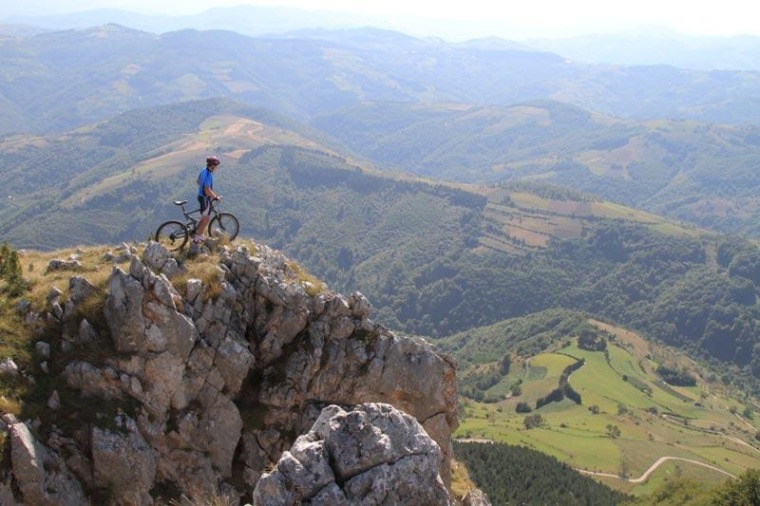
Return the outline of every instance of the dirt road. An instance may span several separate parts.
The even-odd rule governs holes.
[[[618,475],[606,473],[600,473],[578,469],[577,470],[583,474],[623,479],[631,483],[641,483],[647,480],[648,478],[660,465],[669,460],[677,460],[708,468],[726,475],[732,478],[735,478],[735,476],[723,470],[709,464],[694,460],[671,456],[665,456],[660,458],[649,467],[640,477],[631,479],[629,478],[623,478]]]

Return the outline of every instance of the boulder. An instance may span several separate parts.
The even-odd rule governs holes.
[[[347,411],[334,404],[324,408],[309,432],[297,439],[289,451],[284,452],[274,469],[259,479],[253,493],[253,506],[272,504],[299,504],[308,501],[312,504],[391,504],[425,506],[453,505],[454,502],[438,474],[438,465],[443,457],[437,445],[414,418],[387,404],[362,404]]]
[[[308,433],[299,437],[289,451],[284,452],[272,471],[261,476],[256,485],[253,496],[254,506],[271,504],[294,505],[309,502],[313,504],[406,504],[420,506],[454,505],[454,502],[437,472],[442,455],[438,446],[415,419],[387,404],[361,404],[347,411],[335,405],[326,407]]]
[[[31,506],[35,505],[68,506],[84,506],[89,504],[80,484],[67,467],[65,463],[59,456],[43,445],[34,437],[29,429],[25,424],[20,422],[12,424],[9,431],[11,443],[11,460],[15,479],[23,499],[21,503]]]
[[[116,432],[95,427],[92,430],[91,440],[93,471],[96,486],[110,489],[117,504],[130,505],[153,505],[149,492],[154,484],[156,476],[156,459],[151,449],[136,427],[134,421],[127,419],[123,422],[124,432]]]

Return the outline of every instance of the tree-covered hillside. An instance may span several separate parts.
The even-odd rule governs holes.
[[[760,162],[760,129],[756,126],[739,127],[682,121],[630,121],[594,114],[560,102],[539,101],[506,107],[453,105],[449,104],[367,103],[315,119],[312,123],[379,164],[438,179],[472,182],[539,179],[598,195],[602,198],[717,230],[760,236],[760,177],[756,168]]]
[[[455,442],[454,447],[456,456],[465,463],[473,480],[486,493],[494,506],[514,504],[527,505],[607,505],[611,506],[622,503],[628,497],[584,476],[553,458],[535,450],[524,447],[511,445]]]
[[[265,110],[224,99],[210,99],[160,107],[134,110],[106,121],[61,134],[45,136],[10,136],[0,139],[0,162],[5,169],[6,181],[0,205],[0,236],[17,246],[47,249],[73,244],[102,244],[134,239],[146,239],[155,228],[156,216],[168,216],[175,211],[168,198],[175,193],[178,198],[190,198],[194,192],[191,188],[208,152],[234,153],[271,142],[297,142],[318,144],[329,150],[330,141],[321,133]],[[178,212],[173,218],[182,218]]]
[[[373,175],[331,167],[331,159],[323,158],[320,166],[312,154],[294,149],[264,148],[240,160],[239,171],[250,170],[252,191],[235,199],[245,203],[239,214],[254,218],[244,227],[255,236],[287,251],[340,290],[358,289],[367,294],[377,307],[377,318],[405,331],[436,337],[551,308],[565,307],[585,311],[623,323],[672,344],[745,366],[760,360],[754,351],[760,307],[757,301],[760,251],[753,245],[736,239],[661,233],[640,224],[603,220],[575,239],[552,239],[546,249],[519,256],[481,246],[486,221],[482,217],[485,201],[472,194],[444,187],[387,180]]]

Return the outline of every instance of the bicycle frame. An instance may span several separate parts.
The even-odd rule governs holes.
[[[188,221],[185,225],[191,233],[195,232],[200,221],[200,216],[197,220],[191,215],[196,214],[200,215],[200,208],[195,209],[190,211],[186,211],[185,206],[187,204],[180,204],[181,210],[184,216]],[[209,213],[208,211],[209,220],[213,217],[218,215],[219,211],[214,208],[213,201],[209,204]]]

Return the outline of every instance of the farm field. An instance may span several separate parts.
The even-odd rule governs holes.
[[[670,477],[683,475],[702,482],[716,484],[760,464],[760,444],[754,437],[758,430],[756,420],[740,416],[742,404],[724,393],[721,385],[700,380],[695,387],[680,387],[666,384],[655,372],[660,361],[678,360],[678,366],[696,372],[698,365],[664,350],[649,345],[636,334],[592,320],[588,321],[610,337],[605,351],[582,350],[573,336],[562,346],[532,357],[514,359],[510,372],[486,393],[499,401],[486,403],[462,398],[460,426],[454,437],[475,440],[488,440],[529,447],[553,456],[575,468],[587,472],[616,489],[637,495],[646,493]],[[567,382],[580,397],[580,405],[568,398],[536,408],[536,401],[558,388],[563,369],[580,360],[583,364],[568,375]],[[665,460],[644,479],[635,482],[663,456],[682,460]],[[542,424],[534,428],[526,428],[526,417],[540,415]],[[525,403],[533,409],[530,413],[516,413],[517,403]],[[519,384],[519,395],[511,395],[514,384]]]
[[[683,227],[652,214],[606,201],[562,200],[547,198],[525,191],[515,191],[503,188],[469,187],[470,190],[483,194],[489,199],[483,215],[490,225],[490,230],[481,238],[482,246],[510,253],[534,251],[546,247],[551,239],[568,239],[581,237],[594,221],[600,219],[619,220],[644,224],[664,234],[697,236],[701,233],[696,229]]]

